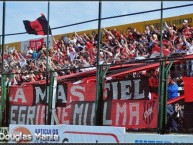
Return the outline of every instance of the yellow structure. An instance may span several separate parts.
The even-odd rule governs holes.
[[[144,32],[146,26],[149,25],[155,25],[153,26],[159,28],[160,24],[160,19],[156,19],[156,20],[145,21],[133,23],[127,24],[116,26],[106,27],[106,29],[110,30],[114,28],[115,28],[122,33],[125,34],[128,27],[136,28],[136,30],[142,33]],[[193,13],[189,14],[183,15],[172,17],[165,18],[164,17],[163,22],[167,22],[168,25],[171,26],[175,24],[177,28],[181,27],[183,22],[183,20],[188,20],[189,23],[192,27],[193,25]],[[97,33],[98,31],[97,29],[94,29],[90,30],[76,32],[80,35],[84,34],[85,32],[88,36],[89,35],[93,33]],[[67,36],[71,38],[74,33],[73,31],[73,33],[61,34],[53,36],[57,39],[61,39],[62,36]]]
[[[19,53],[21,49],[21,42],[13,42],[15,43],[11,43],[5,44],[5,48],[4,46],[5,51],[9,51],[14,49],[18,51]]]

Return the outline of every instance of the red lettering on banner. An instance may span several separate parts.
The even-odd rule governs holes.
[[[9,103],[16,105],[23,105],[32,106],[33,104],[34,97],[33,96],[33,89],[32,85],[28,85],[24,86],[10,86],[9,89]]]
[[[37,49],[37,50],[42,48],[44,42],[44,38],[40,38],[42,39],[32,40],[30,40],[29,43],[29,47],[34,48],[32,49]]]
[[[127,128],[156,128],[157,126],[157,115],[153,115],[153,114],[157,114],[157,104],[155,101],[147,100],[149,101],[142,100],[138,101],[130,100],[124,100],[126,101],[120,100],[113,100],[112,103],[112,108],[113,108],[111,112],[112,124],[114,126],[124,126]],[[148,108],[147,106],[146,104],[148,104]]]
[[[96,91],[96,87],[95,82],[88,82],[88,84],[85,80],[85,82],[78,84],[76,84],[68,83],[68,91],[67,95],[68,93],[67,102],[69,103],[73,101],[95,101]]]

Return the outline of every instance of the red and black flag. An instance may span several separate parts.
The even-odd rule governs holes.
[[[41,16],[34,21],[24,20],[23,21],[25,28],[28,34],[43,35],[48,35],[48,22],[44,15],[42,13]],[[49,35],[51,35],[51,30],[49,26]]]

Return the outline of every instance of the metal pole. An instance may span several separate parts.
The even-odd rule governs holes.
[[[165,98],[163,97],[165,97],[164,92],[166,82],[165,77],[166,79],[165,72],[165,60],[162,60],[162,51],[163,53],[162,46],[163,48],[162,43],[162,35],[163,19],[163,1],[161,1],[161,11],[160,28],[160,58],[161,62],[160,60],[159,82],[159,87],[158,94],[159,98],[158,113],[158,132],[162,134],[165,133],[165,110],[167,110],[163,107],[165,107],[164,102],[165,102]]]
[[[51,120],[52,108],[52,101],[53,87],[53,83],[54,79],[53,76],[53,72],[50,72],[50,78],[49,89],[49,93],[48,98],[49,96],[48,101],[48,124],[50,125],[51,124]],[[48,27],[47,30],[48,30],[47,34],[48,32],[47,36],[47,40],[48,48],[50,44],[49,37],[50,33],[49,35],[50,26],[49,28],[50,16],[50,0],[48,0],[48,17],[47,15],[48,19]]]
[[[6,4],[4,0],[3,2],[3,15],[2,28],[2,49],[1,54],[2,60],[1,71],[2,75],[4,71],[4,48],[5,46],[4,45],[5,41],[4,43],[5,39],[5,12]]]
[[[48,25],[47,32],[48,30],[47,35],[47,43],[46,56],[47,60],[46,58],[46,87],[45,92],[46,90],[45,94],[46,100],[45,107],[45,124],[49,124],[49,118],[48,120],[46,114],[47,116],[47,108],[46,107],[47,107],[48,93],[48,87],[47,89],[48,83],[48,54],[49,40],[49,17],[50,13],[49,15],[50,9],[50,1],[48,0],[48,12],[47,17],[48,21]],[[48,112],[50,111],[49,109]]]
[[[1,121],[0,119],[1,124],[0,126],[1,128],[4,123],[5,112],[6,104],[6,98],[5,94],[6,96],[5,80],[6,80],[4,74],[3,75],[4,71],[4,51],[5,45],[4,47],[5,39],[5,18],[6,8],[6,4],[4,0],[3,3],[3,13],[2,28],[2,46],[1,55],[2,59],[1,70],[1,94],[2,99],[1,100]]]
[[[160,91],[159,100],[159,132],[160,134],[164,134],[165,132],[165,118],[166,110],[165,106],[166,108],[164,101],[165,103],[165,91],[168,91],[164,89],[166,89],[166,79],[165,68],[166,64],[165,66],[165,61],[163,61],[162,63],[161,61],[161,66],[159,67],[163,68],[161,70],[160,90],[162,91]]]
[[[102,4],[101,0],[99,0],[99,8],[98,23],[98,42],[97,47],[98,45],[97,56],[97,62],[96,67],[97,65],[96,69],[97,67],[96,78],[96,93],[95,108],[95,125],[101,125],[101,120],[103,119],[100,119],[101,110],[100,110],[101,108],[99,107],[100,103],[101,95],[100,97],[101,92],[100,94],[101,91],[100,86],[100,74],[101,70],[100,72],[101,67],[99,66],[100,56],[100,49],[101,45],[100,47],[101,43],[100,45],[101,39],[101,16]]]
[[[160,26],[160,58],[162,58],[163,48],[161,47],[163,47],[162,43],[163,35],[162,37],[163,23],[163,1],[161,1],[161,13]]]
[[[167,123],[167,105],[168,91],[167,92],[168,84],[168,80],[167,82],[168,78],[168,75],[173,63],[173,60],[172,62],[171,60],[165,69],[165,83],[164,88],[165,86],[164,90],[165,88],[164,95],[163,99],[164,97],[163,102],[163,130],[164,132],[162,133],[166,133],[168,131],[166,127]]]

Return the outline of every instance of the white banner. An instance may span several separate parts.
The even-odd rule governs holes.
[[[8,143],[60,143],[61,141],[59,134],[59,130],[61,127],[61,125],[18,125],[10,124],[9,127],[9,136]]]
[[[72,125],[63,125],[61,129],[59,131],[60,137],[62,137],[62,142],[65,143],[65,142],[68,143],[124,143],[125,129],[124,127],[118,127],[100,126],[90,126]]]
[[[26,54],[28,50],[28,46],[30,45],[29,42],[30,44],[30,40],[38,40],[42,38],[38,38],[36,39],[31,39],[26,41],[22,41],[21,44],[21,52],[22,54]],[[49,49],[52,45],[52,36],[49,36]],[[44,42],[47,43],[47,37],[44,37]]]
[[[90,126],[70,125],[18,125],[10,124],[9,129],[9,133],[7,139],[9,143],[124,143],[125,135],[125,128],[123,127],[119,127],[99,126]],[[2,134],[2,137],[0,138],[5,139]]]
[[[126,133],[125,136],[125,143],[141,143],[139,144],[144,143],[193,143],[193,135],[181,134],[165,134],[165,135],[145,133]]]

